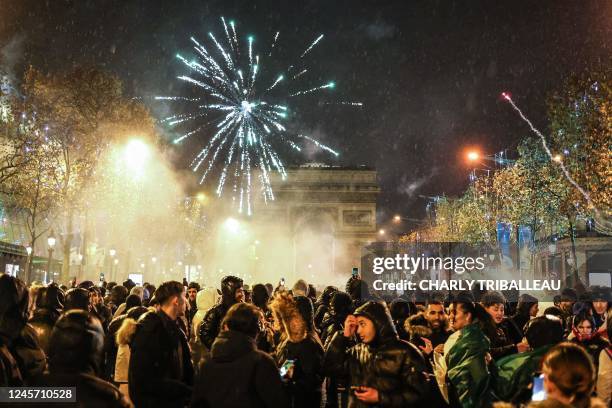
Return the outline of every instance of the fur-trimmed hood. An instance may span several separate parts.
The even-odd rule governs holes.
[[[305,339],[308,335],[308,326],[298,307],[297,303],[292,295],[285,291],[276,293],[270,305],[270,308],[274,314],[276,328],[282,331],[289,341],[296,343]]]
[[[136,332],[137,324],[136,320],[126,317],[123,321],[116,335],[116,342],[118,346],[124,345],[128,345],[130,344],[135,333]]]
[[[412,316],[405,320],[404,328],[409,335],[411,339],[414,338],[421,337],[430,338],[432,334],[432,330],[429,326],[427,321],[425,317],[421,312],[417,314]]]

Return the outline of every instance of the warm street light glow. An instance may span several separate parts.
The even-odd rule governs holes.
[[[562,160],[562,156],[558,154],[557,154],[553,156],[553,161],[558,162],[556,163],[560,163]]]
[[[401,220],[401,216],[399,215],[395,215],[394,217],[394,221],[396,222],[400,222]]]
[[[114,263],[116,266],[119,262],[119,260],[118,259],[114,259]]]
[[[200,202],[205,202],[207,198],[206,194],[202,192],[201,192],[196,195],[196,199]]]
[[[384,229],[380,229],[379,231],[379,235],[384,235],[385,234],[385,230]]]
[[[475,151],[471,151],[467,153],[467,157],[468,161],[474,162],[472,161],[477,161],[480,157],[479,153]]]
[[[124,150],[123,156],[128,169],[136,176],[142,175],[144,171],[144,167],[146,162],[150,155],[150,149],[148,145],[143,141],[139,139],[134,139],[129,141]]]
[[[157,259],[156,257],[152,257],[151,259],[152,263],[156,263]]]
[[[53,249],[55,247],[56,243],[56,239],[52,230],[50,234],[48,237],[47,241],[49,248]]]
[[[116,250],[111,248],[109,251],[109,255],[112,257],[114,257],[116,254]]]
[[[239,230],[240,226],[240,222],[234,218],[229,217],[224,223],[224,225],[225,229],[231,233],[237,233]]]

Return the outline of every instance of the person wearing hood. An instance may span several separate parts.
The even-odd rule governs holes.
[[[128,375],[129,396],[136,406],[140,408],[157,407],[184,407],[189,400],[193,381],[193,368],[187,338],[179,326],[178,320],[186,313],[186,301],[185,288],[180,282],[174,281],[163,282],[156,291],[154,297],[160,306],[158,311],[145,313],[139,320],[131,342]]]
[[[217,304],[208,310],[198,329],[199,338],[205,347],[210,350],[215,339],[220,331],[222,321],[230,307],[233,305],[244,301],[243,279],[233,276],[225,276],[221,282],[221,302]]]
[[[399,339],[389,311],[384,302],[370,301],[355,310],[354,314],[347,316],[343,331],[334,335],[326,351],[324,365],[326,374],[346,379],[348,395],[348,407],[355,408],[374,405],[384,407],[418,406],[428,400],[426,369],[426,363],[420,351],[413,345]],[[355,342],[355,334],[359,338],[359,342]]]
[[[63,311],[65,299],[63,291],[57,285],[53,284],[46,287],[41,288],[36,299],[36,308],[29,322],[36,332],[41,347],[46,354],[49,350],[48,347],[51,334],[53,327]]]
[[[239,408],[286,408],[290,406],[282,385],[278,370],[273,359],[268,354],[258,350],[255,343],[258,335],[261,331],[260,318],[260,312],[255,305],[244,303],[237,303],[230,307],[222,323],[222,330],[214,342],[211,351],[211,357],[201,364],[191,403],[191,408],[210,407]]]
[[[516,344],[521,342],[525,336],[524,330],[525,326],[531,319],[536,317],[538,313],[538,299],[528,294],[521,294],[519,297],[515,313],[501,323],[502,328],[507,335],[512,344]]]
[[[99,320],[83,310],[73,309],[63,314],[56,323],[51,336],[49,347],[49,372],[36,379],[31,385],[49,387],[76,387],[76,402],[74,406],[81,407],[106,408],[106,407],[117,408],[131,407],[131,405],[122,394],[114,385],[99,378],[104,332]]]
[[[343,331],[346,318],[352,311],[352,300],[346,292],[336,291],[331,297],[329,310],[325,315],[321,324],[321,339],[326,349],[328,342],[336,332]]]
[[[281,333],[281,339],[276,351],[275,359],[279,367],[286,367],[286,372],[283,377],[285,388],[291,399],[291,406],[295,408],[319,407],[321,403],[323,376],[322,372],[323,354],[323,347],[314,327],[314,312],[311,300],[305,296],[294,296],[283,290],[275,295],[270,305],[275,317],[275,321]]]
[[[332,295],[339,290],[334,286],[327,286],[323,291],[317,300],[314,304],[315,313],[314,318],[315,327],[321,331],[322,323],[325,316],[329,309]]]
[[[570,341],[583,347],[591,357],[596,368],[598,368],[600,354],[602,350],[606,349],[610,343],[597,331],[595,331],[596,325],[593,317],[585,313],[581,313],[573,317],[572,326],[572,339]]]
[[[0,365],[4,366],[0,368],[0,383],[12,385],[29,385],[32,379],[40,375],[45,371],[47,363],[45,354],[38,342],[36,331],[28,322],[29,312],[29,292],[25,284],[20,279],[4,274],[0,278]]]
[[[121,324],[114,337],[118,349],[114,366],[114,373],[113,377],[114,381],[119,387],[120,391],[129,399],[128,379],[130,355],[131,355],[130,348],[137,326],[137,320],[149,310],[142,306],[135,306],[127,310],[125,318],[121,320]]]

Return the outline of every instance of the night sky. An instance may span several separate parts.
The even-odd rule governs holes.
[[[240,34],[255,34],[256,46],[266,47],[279,29],[278,57],[280,64],[291,63],[320,32],[326,37],[308,58],[310,70],[317,73],[307,78],[306,85],[335,80],[337,100],[363,101],[362,109],[319,104],[319,97],[306,98],[295,107],[299,114],[295,121],[301,129],[341,151],[337,160],[321,153],[291,158],[297,163],[312,160],[348,166],[365,164],[377,168],[381,187],[379,222],[399,212],[408,217],[422,217],[426,200],[418,196],[460,194],[466,187],[469,170],[461,159],[466,146],[475,146],[491,154],[502,149],[513,150],[520,138],[530,133],[511,108],[498,97],[502,91],[510,91],[516,103],[542,128],[546,129],[545,98],[572,72],[611,66],[612,1],[564,0],[501,1],[407,0],[388,1],[328,0],[275,1],[235,0],[197,1],[175,0],[0,0],[0,42],[3,69],[18,78],[28,64],[50,72],[81,64],[96,64],[121,76],[130,95],[144,98],[158,119],[168,112],[168,106],[150,102],[150,96],[181,93],[180,83],[174,78],[186,71],[174,57],[177,52],[189,53],[189,36],[204,39],[208,31],[223,33],[218,17],[235,18]],[[176,166],[182,169],[188,165],[197,145],[178,148]]]

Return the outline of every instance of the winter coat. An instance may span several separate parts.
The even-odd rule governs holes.
[[[503,325],[496,325],[494,334],[489,336],[490,344],[490,353],[493,359],[497,360],[503,357],[518,353],[517,347],[508,337],[502,326]]]
[[[0,386],[5,387],[10,386],[14,387],[19,386],[23,386],[23,379],[16,360],[8,348],[5,337],[0,335]]]
[[[129,395],[128,384],[129,363],[131,354],[130,349],[130,345],[136,331],[137,323],[133,318],[125,318],[122,322],[121,326],[117,332],[116,337],[116,343],[118,348],[115,365],[114,378],[114,382],[118,384],[119,388],[126,396]]]
[[[493,379],[492,386],[496,396],[504,401],[521,402],[527,402],[530,398],[532,392],[526,389],[532,381],[534,376],[539,370],[541,361],[544,356],[553,345],[546,345],[533,350],[504,357],[495,362],[497,374]],[[528,394],[525,400],[520,394],[527,390]]]
[[[335,333],[325,354],[324,367],[327,375],[347,379],[347,386],[366,386],[378,390],[380,402],[375,406],[382,407],[393,407],[416,406],[421,403],[427,403],[428,385],[425,373],[425,361],[419,350],[411,344],[399,339],[392,322],[390,314],[383,304],[376,302],[367,302],[356,310],[354,314],[364,316],[373,322],[376,329],[376,338],[371,344],[359,343],[355,344],[354,340],[345,337],[342,332]],[[353,408],[371,406],[362,403],[350,392],[348,407]]]
[[[9,348],[11,352],[18,364],[21,375],[26,385],[34,378],[43,374],[47,367],[47,360],[46,355],[40,346],[35,329],[27,323],[21,331],[20,336],[13,340]]]
[[[279,293],[275,297],[270,306],[283,329],[283,338],[277,348],[275,359],[278,366],[282,366],[287,360],[294,360],[293,377],[285,379],[284,386],[291,400],[291,406],[295,408],[319,406],[321,402],[323,377],[322,369],[323,361],[323,347],[314,329],[313,318],[314,313],[311,301],[303,296],[292,296],[287,293]]]
[[[307,337],[298,342],[287,339],[278,346],[276,354],[276,359],[278,366],[282,366],[283,363],[288,360],[294,360],[295,362],[293,377],[284,384],[291,397],[293,408],[303,407],[306,408],[316,406],[320,406],[322,395],[322,390],[323,376],[322,372],[324,352],[319,340],[307,335]]]
[[[210,350],[214,341],[220,332],[221,327],[221,323],[227,312],[233,304],[219,303],[207,311],[198,329],[198,335],[203,345]]]
[[[583,340],[579,340],[579,337],[575,337],[570,341],[583,347],[591,357],[593,363],[596,369],[598,368],[600,354],[602,350],[606,349],[611,343],[601,336],[597,332],[589,338]],[[576,334],[575,330],[573,334]]]
[[[220,303],[214,306],[207,311],[198,329],[198,335],[203,345],[210,350],[215,339],[219,334],[221,327],[221,323],[227,312],[232,305],[236,303],[235,296],[237,289],[243,286],[242,280],[231,276],[223,278],[221,286],[222,297]]]
[[[598,397],[604,400],[606,404],[610,405],[612,398],[612,347],[608,347],[600,352],[596,389]]]
[[[118,349],[116,339],[117,333],[127,315],[123,314],[113,319],[108,326],[107,333],[104,340],[104,365],[103,372],[104,378],[110,381],[114,381],[115,366]]]
[[[197,293],[196,298],[197,311],[194,316],[192,320],[192,332],[197,335],[199,335],[198,330],[203,319],[208,311],[216,304],[217,300],[217,292],[215,288],[206,287]]]
[[[162,310],[146,313],[139,319],[130,349],[131,353],[128,374],[129,392],[130,398],[138,408],[156,407],[183,407],[187,402],[191,394],[191,386],[193,382],[193,369],[186,337],[176,322],[169,318]]]
[[[80,373],[56,373],[52,374],[46,374],[38,378],[32,385],[42,387],[77,387],[76,395],[77,403],[57,404],[59,403],[49,404],[55,407],[101,408],[128,408],[132,406],[122,393],[114,385],[99,378],[92,374]]]
[[[274,407],[282,408],[289,407],[289,403],[282,386],[278,370],[272,358],[265,353],[257,350],[253,339],[242,333],[235,331],[224,331],[217,338],[213,344],[211,352],[211,358],[203,362],[200,368],[200,372],[194,390],[191,407],[253,408]]]
[[[29,323],[37,334],[38,339],[40,346],[46,354],[49,350],[48,346],[52,330],[59,316],[58,312],[54,310],[46,308],[38,308],[34,310],[32,317],[29,319]]]
[[[456,341],[445,356],[447,369],[447,377],[449,381],[449,395],[452,407],[457,401],[462,408],[482,407],[490,400],[490,374],[486,362],[486,355],[490,348],[490,341],[484,334],[477,323],[473,323],[461,329]]]

